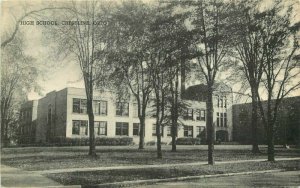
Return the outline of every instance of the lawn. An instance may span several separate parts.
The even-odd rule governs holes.
[[[195,176],[213,174],[220,174],[229,173],[244,172],[266,170],[278,169],[291,170],[300,170],[300,161],[279,161],[275,163],[271,162],[249,162],[241,164],[235,163],[231,164],[207,165],[191,165],[176,167],[169,167],[149,169],[141,169],[119,170],[94,171],[82,172],[61,173],[51,174],[45,175],[48,177],[64,185],[82,185],[87,187],[91,187],[91,185],[117,182],[138,180],[155,179],[161,179],[178,177],[189,176]]]
[[[6,148],[1,151],[1,163],[10,166],[27,170],[34,171],[54,169],[76,168],[89,167],[94,167],[139,165],[164,164],[171,164],[207,161],[207,146],[202,145],[198,146],[178,146],[178,152],[171,152],[171,146],[163,146],[163,159],[156,159],[156,148],[153,146],[148,146],[143,150],[138,150],[136,146],[112,146],[114,147],[100,146],[97,147],[97,158],[92,158],[87,155],[88,151],[88,147],[52,147],[10,148]],[[267,159],[266,147],[261,147],[262,154],[251,154],[251,146],[233,146],[219,145],[215,147],[214,157],[216,161],[227,161],[253,159]],[[276,148],[276,157],[300,157],[300,149],[292,149]]]

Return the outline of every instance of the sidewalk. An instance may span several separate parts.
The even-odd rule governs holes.
[[[150,165],[143,165],[121,166],[104,167],[84,168],[80,168],[58,169],[39,171],[25,171],[20,169],[14,168],[1,164],[1,183],[2,187],[81,187],[80,185],[64,186],[48,178],[43,176],[43,174],[54,173],[74,172],[83,171],[99,171],[125,169],[135,169],[154,168],[173,167],[177,166],[196,165],[206,165],[208,162],[197,162],[193,163],[168,164]],[[216,161],[215,165],[223,164],[238,163],[255,162],[259,162],[266,161],[266,159],[256,159],[254,160],[247,160],[225,161]],[[137,181],[127,182],[129,184],[143,183],[150,182],[161,182],[170,181],[174,179],[145,180],[141,180]],[[174,178],[178,181],[183,180],[202,178],[199,176],[194,176],[196,177],[190,176],[192,177],[180,177]],[[231,173],[233,174],[209,175],[204,176],[202,177],[227,176],[237,175],[241,173]],[[300,156],[295,158],[277,158],[276,161],[296,160],[300,160]],[[253,172],[242,172],[242,174],[248,174]],[[122,184],[125,182],[117,182],[113,184]],[[265,173],[268,171],[262,171],[261,173]]]
[[[37,173],[33,172],[25,171],[15,168],[14,168],[4,165],[1,164],[1,186],[4,187],[45,187],[45,185],[53,187],[58,187],[62,186],[62,185]]]
[[[153,168],[173,167],[192,165],[205,165],[208,163],[206,162],[196,162],[192,163],[188,163],[168,164],[148,165],[141,165],[121,166],[102,167],[82,168],[77,168],[59,169],[55,169],[39,171],[31,171],[40,174],[59,173],[73,172],[92,171],[99,171],[112,170],[116,170],[127,169],[125,170],[132,169],[143,169],[148,168],[146,169]],[[245,160],[225,161],[215,161],[215,165],[222,164],[238,163],[255,162],[262,162],[267,160],[265,159],[253,159],[251,160]],[[296,160],[300,160],[300,157],[294,157],[292,158],[277,158],[274,160],[279,161]]]

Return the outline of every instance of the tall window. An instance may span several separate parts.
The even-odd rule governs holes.
[[[221,122],[220,123],[222,128],[223,126],[223,113],[220,113],[221,117],[220,120],[221,118]]]
[[[134,136],[138,136],[140,131],[140,124],[138,123],[133,123],[133,134]]]
[[[107,122],[105,121],[95,121],[94,124],[94,129],[95,135],[107,135]]]
[[[121,136],[128,136],[128,123],[126,122],[116,122],[116,135]]]
[[[128,116],[129,114],[129,104],[126,102],[117,102],[116,105],[116,115],[119,116]]]
[[[99,100],[93,100],[93,111],[94,115],[99,115],[100,114],[100,110],[99,112],[100,109],[99,107],[100,101]]]
[[[219,112],[217,112],[217,127],[221,126],[220,125],[220,119]]]
[[[193,126],[184,126],[184,137],[193,137]]]
[[[217,107],[220,107],[220,96],[217,96]]]
[[[186,110],[186,113],[184,119],[189,120],[193,120],[193,109],[189,108]]]
[[[156,131],[156,124],[153,124],[152,127],[152,136],[157,136]],[[160,133],[163,138],[164,133],[162,125],[160,128]]]
[[[171,126],[167,126],[167,136],[171,136]]]
[[[80,102],[80,113],[86,114],[87,112],[87,100],[85,99],[81,99]]]
[[[88,121],[77,120],[73,120],[72,123],[73,123],[72,132],[73,135],[87,135],[88,131]]]
[[[200,137],[200,135],[204,129],[204,127],[198,126],[196,126],[196,136],[199,137]]]
[[[48,112],[47,121],[48,125],[51,125],[52,121],[52,111],[50,103],[48,106]]]
[[[224,127],[227,127],[227,113],[224,113]]]
[[[205,110],[197,110],[198,114],[197,112],[197,120],[204,121],[205,121]]]
[[[79,99],[73,98],[73,112],[76,113],[81,113],[86,114],[87,112],[87,100],[85,99]]]
[[[100,115],[107,115],[107,101],[100,101],[100,109],[99,112],[100,110]]]
[[[138,104],[137,103],[133,103],[133,117],[138,117]]]
[[[225,95],[224,103],[224,107],[227,108],[227,99]]]

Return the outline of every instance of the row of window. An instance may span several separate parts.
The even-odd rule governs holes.
[[[197,120],[201,121],[205,121],[205,110],[195,109],[187,108],[184,117],[184,119],[190,120],[194,120],[194,118]],[[87,112],[87,100],[85,99],[80,99],[74,98],[73,101],[73,113],[79,113],[86,114]],[[98,100],[94,100],[93,103],[93,111],[95,115],[107,115],[107,101]],[[129,103],[125,102],[117,102],[116,105],[116,115],[119,116],[129,116]],[[137,105],[135,102],[133,105],[133,115],[134,117],[138,117],[138,110]]]
[[[227,113],[217,113],[217,127],[227,127]]]
[[[196,117],[196,120],[203,121],[205,121],[206,117],[205,119],[206,115],[205,117],[205,110],[195,109],[197,110],[189,108],[187,109],[186,110],[186,114],[185,112],[184,119],[187,120],[194,120],[194,117]]]
[[[184,126],[184,137],[194,137],[194,130],[193,126]],[[196,126],[196,136],[198,137],[204,129],[204,127],[200,126]],[[156,124],[153,124],[152,129],[152,136],[156,136],[157,135],[156,132]],[[171,136],[171,128],[169,125],[167,128],[167,136]],[[161,136],[164,136],[164,129],[160,128],[160,132]]]
[[[93,111],[95,115],[107,115],[107,101],[97,100],[93,100],[93,105],[92,103],[93,109]],[[85,99],[81,99],[73,98],[73,113],[79,113],[86,114],[87,112],[87,100]]]
[[[227,108],[227,100],[226,96],[217,96],[217,107],[219,107],[224,108],[222,107]]]
[[[85,136],[83,135],[88,135],[88,121],[84,120],[73,120],[73,124],[72,133],[74,135],[80,135]],[[116,122],[116,126],[115,133],[116,136],[129,136],[129,123],[125,122]],[[95,121],[94,124],[94,131],[95,135],[101,135],[106,136],[107,134],[107,122],[105,121]],[[193,131],[193,126],[184,126],[184,137],[192,137],[194,136]],[[133,123],[133,136],[138,136],[140,133],[140,124],[138,123]],[[204,127],[198,126],[196,126],[196,135],[198,136],[204,129]],[[152,129],[152,136],[156,136],[156,124],[153,124]],[[171,136],[171,128],[169,125],[167,128],[167,136]],[[161,136],[164,136],[164,130],[162,127],[160,130]]]
[[[99,100],[93,100],[93,105],[92,103],[93,109],[93,111],[95,115],[107,115],[108,108],[107,107],[107,101]],[[81,99],[73,98],[73,113],[87,114],[87,100],[85,99]],[[116,115],[119,116],[129,116],[129,103],[125,102],[117,102],[116,105]],[[137,117],[137,108],[135,104],[134,107],[134,116]]]
[[[73,120],[72,134],[75,135],[88,135],[88,121],[84,120]],[[105,121],[95,121],[94,124],[94,134],[97,135],[107,135],[107,122]],[[116,125],[116,135],[119,136],[128,136],[129,134],[129,124],[126,122],[117,122]],[[133,123],[133,135],[138,136],[139,134],[139,123]]]

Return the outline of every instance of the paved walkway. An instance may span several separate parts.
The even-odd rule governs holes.
[[[14,168],[4,165],[1,164],[1,183],[2,187],[45,187],[45,185],[50,186],[58,187],[62,185],[58,183],[41,175],[37,173],[25,171],[15,168]]]
[[[195,162],[193,163],[187,163],[171,164],[167,164],[147,165],[141,165],[121,166],[101,167],[81,168],[75,168],[61,169],[57,169],[38,171],[32,171],[39,174],[59,173],[72,172],[92,171],[99,171],[112,170],[131,169],[143,169],[148,168],[146,169],[153,168],[173,167],[192,165],[205,165],[208,163],[206,162]],[[217,161],[216,160],[215,165],[222,164],[239,163],[254,162],[262,162],[267,160],[265,159],[253,159],[251,160],[245,160],[225,161]],[[295,157],[291,158],[276,158],[276,161],[298,160],[300,160],[300,157]]]

